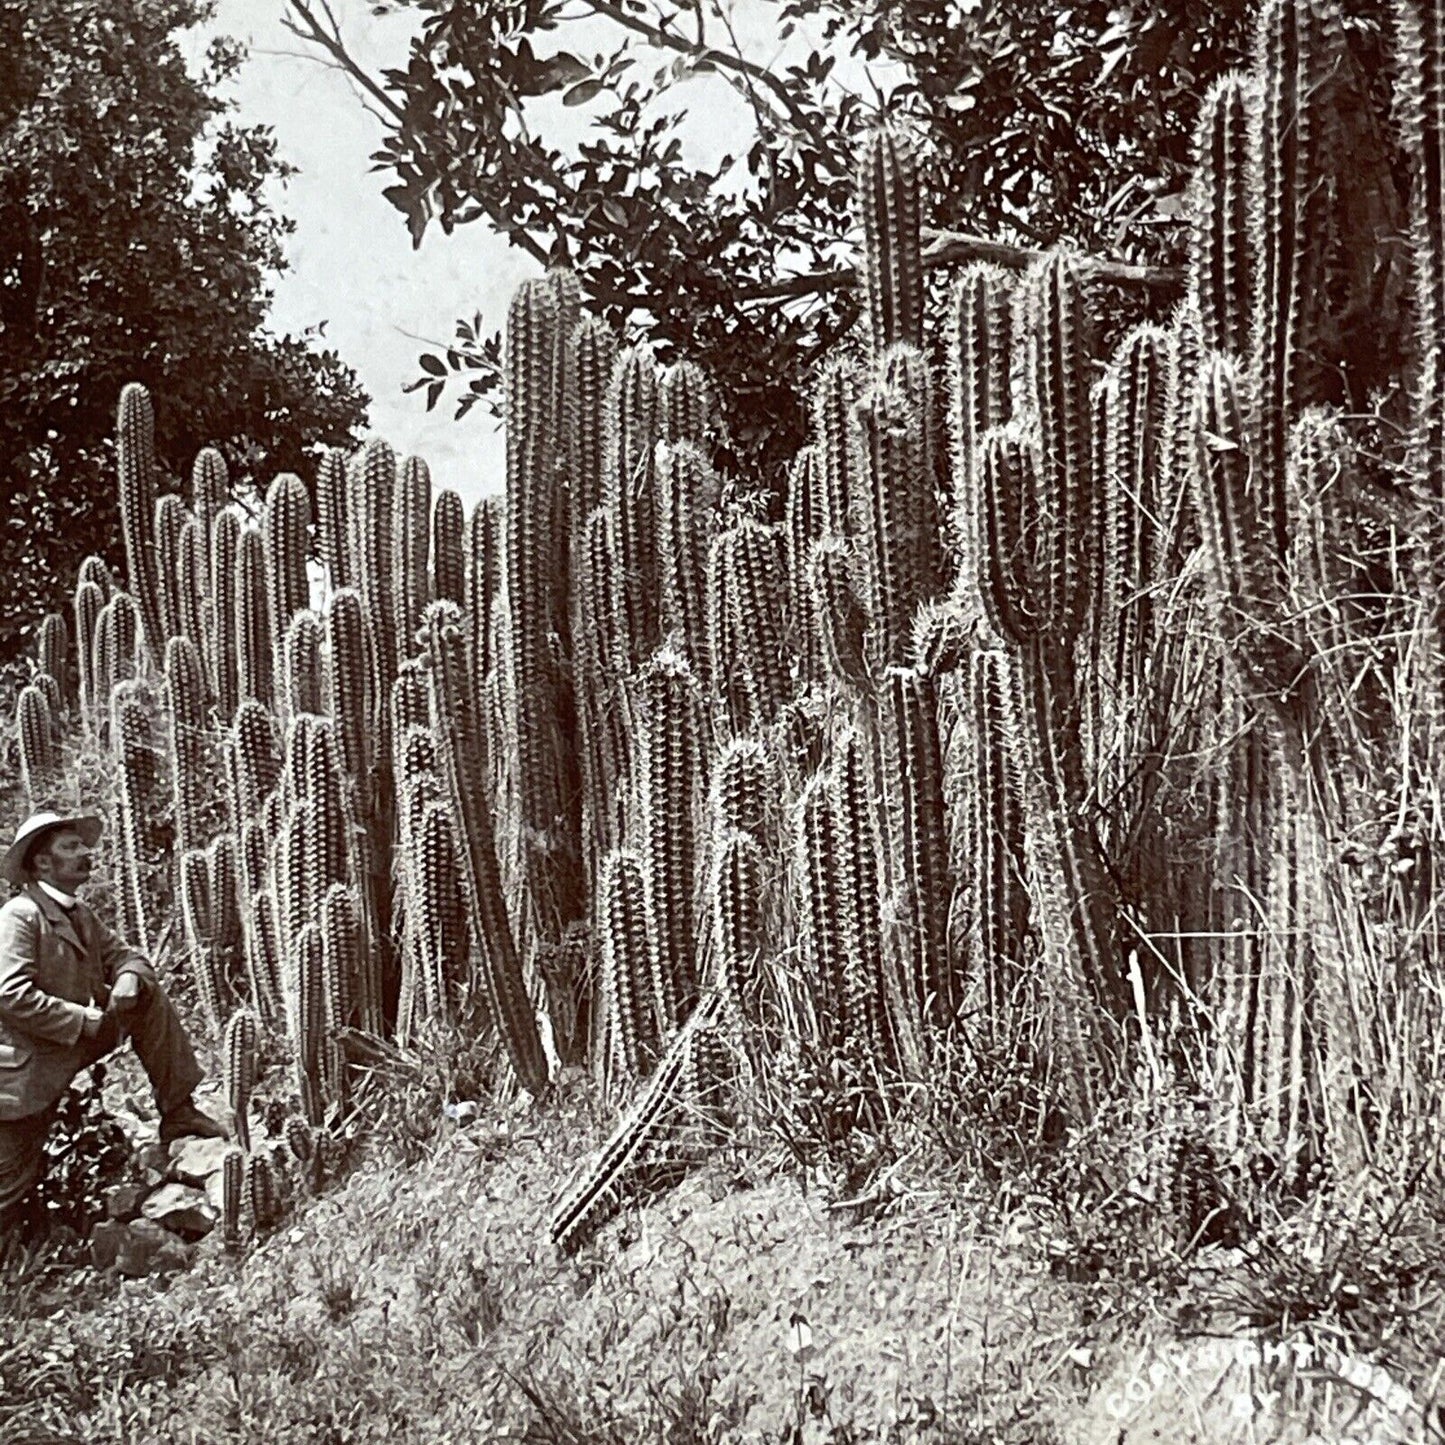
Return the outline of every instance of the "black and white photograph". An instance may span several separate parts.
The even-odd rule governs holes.
[[[0,1445],[1445,1445],[1445,950],[1433,861],[1445,855],[1445,0],[0,0]]]

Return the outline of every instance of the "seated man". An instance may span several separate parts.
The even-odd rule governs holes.
[[[103,827],[99,818],[39,813],[26,820],[0,862],[0,874],[23,889],[0,908],[0,1224],[8,1222],[45,1171],[44,1147],[60,1098],[75,1075],[118,1045],[127,1032],[153,1086],[160,1111],[163,1143],[183,1136],[226,1137],[226,1130],[195,1107],[191,1093],[203,1075],[180,1019],[146,958],[121,940],[74,893],[90,876],[92,853]]]

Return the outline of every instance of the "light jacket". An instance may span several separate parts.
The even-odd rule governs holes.
[[[22,1119],[46,1109],[59,1098],[88,1057],[82,1030],[88,1005],[104,1007],[119,973],[133,970],[151,985],[156,979],[148,960],[107,927],[83,901],[69,911],[33,883],[0,907],[0,1120]]]

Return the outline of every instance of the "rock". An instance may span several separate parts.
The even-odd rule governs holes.
[[[105,1221],[95,1227],[90,1236],[91,1261],[99,1269],[115,1268],[123,1275],[134,1278],[181,1269],[190,1265],[191,1249],[160,1225],[150,1220],[141,1219],[133,1222]]]
[[[141,1147],[133,1156],[133,1165],[137,1170],[147,1174],[154,1172],[158,1180],[163,1176],[168,1164],[168,1147],[157,1142]]]
[[[90,1233],[90,1253],[92,1264],[98,1269],[108,1269],[114,1265],[128,1231],[127,1223],[112,1219],[97,1224]]]
[[[205,1193],[201,1190],[178,1182],[163,1185],[147,1198],[142,1209],[145,1220],[153,1222],[171,1232],[192,1240],[204,1237],[215,1225],[217,1216],[208,1203]]]
[[[136,1218],[141,1212],[143,1203],[154,1186],[153,1182],[142,1180],[129,1180],[113,1187],[106,1192],[105,1201],[107,1218],[111,1221],[127,1222]]]
[[[203,1188],[210,1178],[221,1171],[224,1159],[231,1146],[228,1140],[221,1139],[184,1138],[170,1145],[169,1178]]]

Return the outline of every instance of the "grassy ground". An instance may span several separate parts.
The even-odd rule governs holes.
[[[898,1176],[884,1198],[853,1205],[771,1155],[722,1152],[671,1193],[624,1213],[574,1259],[558,1258],[547,1237],[547,1212],[575,1164],[597,1143],[599,1126],[585,1081],[572,1079],[539,1111],[493,1106],[466,1129],[413,1118],[405,1164],[394,1133],[341,1184],[302,1205],[276,1233],[235,1256],[210,1248],[192,1271],[167,1284],[121,1281],[39,1256],[11,1262],[0,1309],[0,1440],[23,1441],[42,1429],[85,1442],[373,1441],[682,1442],[996,1442],[1000,1445],[1114,1445],[1114,1441],[1408,1440],[1432,1438],[1428,1350],[1439,1338],[1442,1310],[1423,1291],[1388,1339],[1347,1340],[1341,1316],[1300,1308],[1294,1323],[1269,1317],[1311,1273],[1300,1261],[1231,1249],[1208,1249],[1184,1269],[1134,1269],[1124,1251],[1083,1271],[1047,1201]]]

